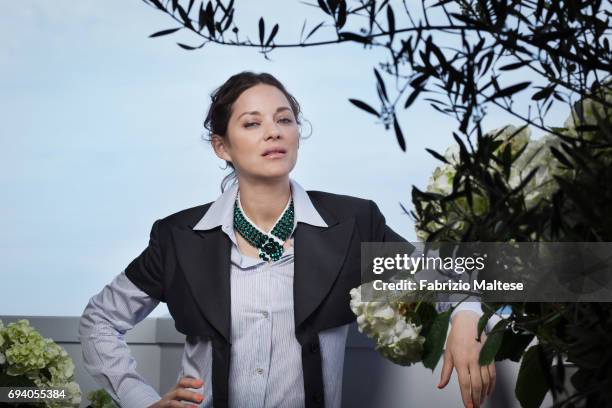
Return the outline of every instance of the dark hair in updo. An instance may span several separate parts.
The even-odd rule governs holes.
[[[204,121],[204,126],[208,133],[208,141],[212,141],[212,136],[216,135],[227,141],[227,132],[228,124],[232,111],[233,104],[243,92],[252,87],[259,84],[265,84],[273,86],[280,90],[288,100],[298,125],[301,125],[301,112],[299,104],[295,98],[288,92],[280,81],[270,74],[266,73],[256,73],[245,71],[232,76],[211,94],[211,103],[208,112]],[[227,185],[236,181],[236,176],[233,163],[226,161],[227,166],[231,167],[232,171],[223,178],[221,185],[221,191],[224,191]]]

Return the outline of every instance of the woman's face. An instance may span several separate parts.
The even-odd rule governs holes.
[[[239,178],[272,180],[287,177],[296,164],[299,139],[299,131],[295,116],[285,95],[276,87],[264,84],[258,84],[244,91],[233,104],[225,139],[213,137],[213,145],[218,156],[223,159],[232,163]]]

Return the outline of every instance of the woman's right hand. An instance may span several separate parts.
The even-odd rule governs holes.
[[[203,396],[202,394],[187,390],[184,388],[199,388],[203,386],[203,382],[201,379],[190,377],[182,377],[179,381],[176,386],[164,395],[161,400],[160,400],[148,408],[174,408],[193,407],[194,405],[183,404],[181,401],[193,402],[199,405],[203,400]]]

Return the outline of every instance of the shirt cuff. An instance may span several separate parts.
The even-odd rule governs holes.
[[[475,313],[480,317],[484,314],[482,307],[480,302],[463,302],[458,304],[451,314],[450,319],[452,325],[452,318],[459,312],[464,311],[469,311]],[[496,314],[493,314],[489,319],[485,327],[485,333],[489,333],[493,328],[502,318]]]
[[[120,400],[119,402],[121,407],[130,408],[147,408],[162,399],[161,397],[149,384],[139,383],[138,386],[128,387],[126,391],[119,394],[118,396]]]
[[[463,302],[459,304],[458,304],[451,314],[450,318],[452,322],[453,317],[459,312],[462,311],[471,311],[477,314],[478,314],[479,317],[483,315],[482,307],[480,302]]]

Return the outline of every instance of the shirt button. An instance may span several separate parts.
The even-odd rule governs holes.
[[[263,374],[264,370],[261,368],[257,368],[256,371],[257,374],[259,375]]]
[[[268,318],[269,315],[267,311],[263,311],[262,314],[262,315],[264,318]]]

